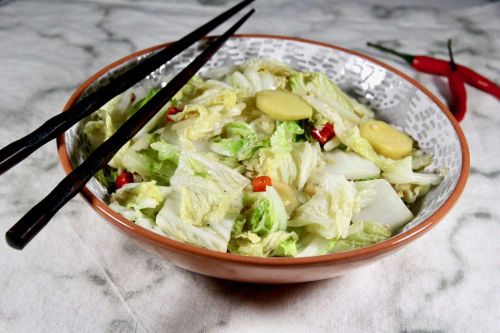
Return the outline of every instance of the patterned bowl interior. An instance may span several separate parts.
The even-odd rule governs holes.
[[[428,170],[444,167],[448,170],[444,180],[426,196],[416,217],[399,232],[403,232],[419,224],[433,214],[449,197],[457,183],[462,165],[462,157],[459,139],[450,121],[430,97],[406,80],[385,68],[360,57],[340,50],[305,42],[274,38],[254,37],[236,37],[230,39],[201,71],[227,65],[236,64],[252,58],[273,58],[288,64],[295,69],[303,71],[323,71],[349,94],[376,111],[377,117],[396,125],[416,139],[422,149],[434,155],[434,161]],[[190,62],[204,46],[205,42],[199,42],[154,72],[137,85],[147,89],[156,86],[160,86]],[[68,151],[73,167],[77,166],[88,156],[90,149],[83,135],[82,129],[86,119],[67,131],[65,137]],[[130,60],[99,78],[85,91],[82,97],[104,84],[128,67],[144,59],[147,55]],[[87,186],[94,195],[106,202],[109,195],[106,189],[93,177]]]

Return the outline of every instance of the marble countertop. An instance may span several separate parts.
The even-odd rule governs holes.
[[[472,167],[468,185],[454,209],[428,234],[378,263],[348,275],[324,281],[294,285],[274,286],[251,285],[217,280],[185,271],[148,252],[101,220],[80,196],[64,207],[42,233],[22,252],[10,249],[4,241],[0,241],[0,332],[403,332],[494,332],[500,328],[500,202],[498,195],[500,171],[500,111],[500,100],[468,87],[469,111],[462,125],[470,146]],[[147,1],[96,0],[86,2],[40,1],[0,1],[0,146],[4,146],[58,113],[73,90],[90,75],[107,64],[135,50],[180,37],[234,2],[225,0]],[[333,43],[373,55],[413,76],[443,100],[447,97],[445,80],[416,72],[394,58],[382,55],[364,46],[367,40],[382,41],[406,51],[446,57],[446,39],[454,37],[457,60],[500,82],[500,3],[473,1],[443,1],[375,2],[291,1],[274,0],[256,2],[257,14],[239,31],[290,35]],[[0,177],[1,235],[64,176],[56,154],[55,143],[51,142],[15,168]]]

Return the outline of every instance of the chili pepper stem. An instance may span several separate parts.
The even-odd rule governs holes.
[[[411,65],[414,59],[414,56],[410,54],[399,52],[393,49],[382,46],[382,45],[369,42],[367,42],[367,46],[372,47],[384,52],[393,54],[401,58]]]
[[[450,63],[452,71],[456,71],[457,70],[457,66],[454,60],[452,49],[452,39],[448,39],[447,45],[450,59]]]
[[[452,40],[448,38],[448,43],[447,43],[450,60],[449,63],[451,68],[451,72],[448,77],[448,82],[451,96],[450,109],[455,117],[459,122],[463,119],[467,110],[467,99],[466,90],[463,77],[456,64],[453,57],[452,46]]]

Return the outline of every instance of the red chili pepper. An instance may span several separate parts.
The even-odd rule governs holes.
[[[373,47],[379,50],[393,54],[401,58],[411,65],[414,68],[422,72],[443,76],[449,76],[451,72],[449,61],[447,61],[423,55],[414,55],[403,53],[397,51],[377,44],[367,43],[368,46]],[[500,99],[500,86],[473,70],[463,65],[456,64],[457,68],[457,71],[461,73],[463,78],[466,83],[476,88],[492,95]]]
[[[468,67],[457,64],[457,69],[467,84],[468,84],[497,98],[500,99],[500,86],[483,76]]]
[[[134,178],[132,173],[124,171],[119,175],[117,177],[115,181],[115,182],[117,189],[118,189],[125,185],[125,184],[132,183],[134,182]]]
[[[324,144],[328,141],[335,136],[334,128],[332,124],[330,123],[326,123],[321,129],[313,128],[311,131],[311,136],[323,145]]]
[[[256,192],[265,192],[267,186],[272,186],[272,181],[270,177],[266,176],[259,176],[253,179],[253,191]]]
[[[462,121],[464,117],[466,112],[467,98],[464,80],[460,72],[454,70],[448,77],[448,81],[449,87],[451,94],[451,100],[450,109],[453,114],[458,122]]]
[[[173,121],[169,116],[172,115],[174,115],[182,111],[181,109],[174,107],[169,107],[168,111],[167,109],[166,121],[167,123]]]
[[[378,44],[367,43],[368,46],[375,48],[381,51],[393,54],[399,57],[404,60],[414,68],[418,70],[426,73],[439,75],[446,76],[450,74],[450,69],[449,62],[444,60],[432,58],[433,57],[422,55],[415,55],[404,53],[399,52],[395,50],[388,48]]]
[[[466,112],[467,102],[467,98],[464,79],[460,71],[454,61],[453,55],[451,47],[451,38],[448,41],[448,48],[450,59],[450,67],[451,71],[448,77],[448,80],[451,96],[450,110],[459,122],[464,118]]]

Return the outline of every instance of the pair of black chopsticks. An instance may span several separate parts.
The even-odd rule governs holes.
[[[206,49],[164,87],[146,104],[134,114],[107,140],[103,143],[79,166],[70,173],[41,201],[36,205],[11,228],[6,234],[6,241],[11,247],[22,250],[50,220],[58,210],[79,192],[97,171],[104,167],[121,147],[133,137],[196,73],[216,52],[235,31],[255,12],[253,8],[221,36],[211,42]],[[0,175],[21,161],[45,143],[55,138],[80,120],[94,112],[112,98],[134,85],[156,69],[206,35],[212,30],[227,20],[254,0],[244,0],[179,40],[140,63],[115,79],[104,87],[82,99],[64,112],[50,119],[37,129],[26,136],[8,145],[0,150]]]

